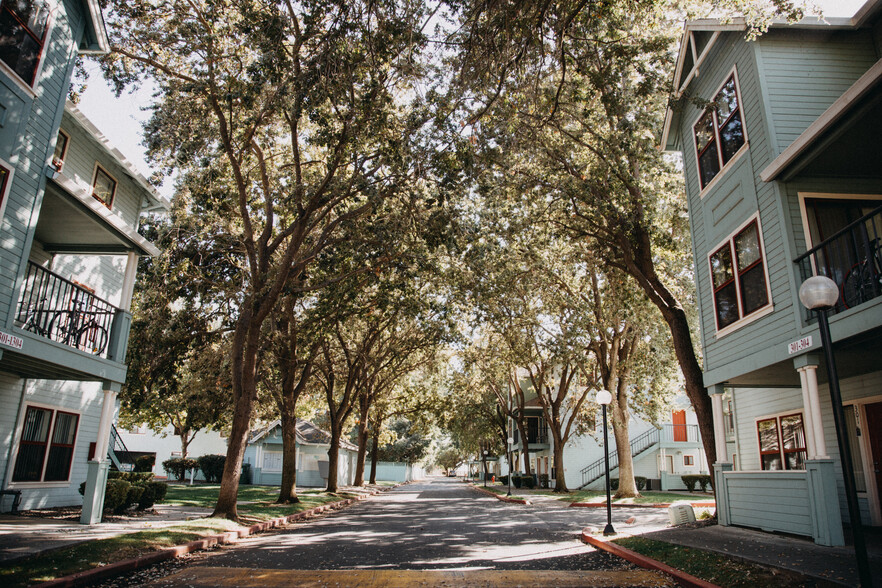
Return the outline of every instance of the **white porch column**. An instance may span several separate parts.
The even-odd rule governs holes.
[[[724,395],[722,386],[718,386],[711,394],[716,456],[716,463],[727,463],[726,436],[724,423],[723,404],[723,397]]]
[[[139,255],[135,252],[130,251],[127,255],[127,259],[119,306],[120,309],[129,312],[131,311],[131,302],[133,294],[137,269],[139,259]]]
[[[806,440],[807,459],[816,459],[817,455],[817,450],[814,433],[815,429],[814,416],[811,409],[811,401],[809,393],[807,376],[805,367],[797,369],[800,377],[804,408],[805,442]]]
[[[108,451],[110,433],[116,406],[116,399],[120,384],[107,382],[105,385],[103,401],[97,436],[94,456],[87,464],[87,476],[80,522],[88,525],[95,524],[101,521],[104,503],[106,481],[109,468]]]

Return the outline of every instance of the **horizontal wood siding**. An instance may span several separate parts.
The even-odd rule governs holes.
[[[62,129],[70,135],[68,150],[62,173],[85,187],[92,186],[96,162],[100,164],[117,182],[117,189],[111,209],[130,226],[134,228],[138,226],[141,204],[144,188],[135,182],[123,166],[119,164],[95,138],[78,124],[79,123],[66,111],[61,124]]]
[[[0,284],[0,325],[8,329],[12,321],[13,305],[17,297],[15,290],[15,280],[27,254],[25,250],[36,222],[36,211],[39,205],[45,180],[44,170],[53,149],[72,69],[75,43],[82,33],[84,25],[82,5],[76,2],[65,2],[55,14],[35,91],[36,98],[27,95],[10,81],[3,81],[4,88],[19,96],[21,100],[13,100],[4,106],[13,110],[7,114],[11,125],[16,125],[16,140],[6,158],[15,170],[7,197],[7,204],[0,226],[3,241],[0,250],[0,270],[5,278]]]
[[[762,56],[763,73],[775,136],[771,144],[775,156],[785,149],[849,87],[874,64],[877,58],[871,35],[866,31],[818,32],[772,31],[758,38],[757,44]]]
[[[97,441],[97,433],[103,401],[103,394],[100,383],[39,380],[30,380],[26,382],[24,404],[37,404],[63,410],[69,410],[80,414],[76,437],[76,442],[68,486],[60,487],[38,487],[21,486],[22,494],[22,508],[26,509],[78,505],[83,502],[78,490],[80,484],[86,480],[89,443]],[[10,403],[4,405],[18,407],[21,394],[21,380],[11,386],[5,378],[0,384],[0,396],[5,402],[9,397]],[[13,441],[17,441],[21,433],[16,421],[11,429],[15,431]],[[10,410],[11,418],[15,419],[16,410]]]
[[[709,101],[736,65],[745,126],[749,143],[747,152],[720,176],[708,192],[701,198],[691,126],[702,110],[693,105],[685,105],[679,130],[684,148],[684,165],[696,264],[696,281],[700,304],[704,348],[705,384],[710,385],[727,378],[715,378],[717,370],[735,361],[746,360],[750,371],[771,363],[773,359],[757,342],[761,341],[774,348],[790,341],[796,327],[792,312],[790,260],[784,245],[785,235],[779,212],[778,196],[774,187],[760,181],[759,174],[769,161],[772,151],[769,144],[761,84],[753,51],[756,44],[743,41],[740,33],[724,33],[707,60],[700,77],[691,86],[692,95]],[[761,225],[774,312],[720,338],[716,337],[715,313],[708,261],[709,252],[758,211]]]
[[[65,278],[74,280],[95,290],[95,295],[109,302],[113,305],[119,307],[126,264],[126,257],[119,255],[55,255],[51,269]]]
[[[809,492],[806,473],[802,472],[736,472],[722,474],[727,486],[729,522],[734,525],[754,527],[769,531],[777,531],[809,536],[813,536],[813,531]]]

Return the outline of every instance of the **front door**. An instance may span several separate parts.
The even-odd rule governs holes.
[[[685,410],[673,410],[672,413],[673,432],[674,442],[687,442],[686,417]]]
[[[870,459],[873,472],[869,472],[868,475],[874,475],[875,479],[877,494],[877,498],[882,505],[882,402],[865,405],[866,423],[862,428],[868,435],[871,454],[872,454]]]

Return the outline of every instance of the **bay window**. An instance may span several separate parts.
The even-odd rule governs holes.
[[[714,98],[711,105],[706,109],[693,128],[701,189],[704,189],[734,157],[746,143],[738,92],[735,76],[733,73]]]
[[[766,271],[758,222],[755,218],[709,256],[717,329],[721,330],[767,306],[770,302],[767,284]]]

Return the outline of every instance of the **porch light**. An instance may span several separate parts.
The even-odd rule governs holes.
[[[828,385],[830,392],[832,410],[839,449],[845,491],[857,565],[861,586],[868,588],[873,585],[866,548],[856,488],[854,469],[850,447],[848,443],[846,423],[843,409],[838,375],[832,345],[827,313],[836,303],[839,297],[839,289],[834,281],[824,276],[813,276],[804,281],[799,290],[798,296],[802,304],[807,308],[816,312],[818,316],[818,323],[828,376]]]
[[[607,524],[603,532],[604,537],[616,534],[611,522],[611,503],[609,453],[607,417],[607,405],[611,404],[612,394],[606,390],[599,390],[596,394],[595,398],[596,402],[602,406],[603,422],[604,450],[606,490],[607,520]]]

